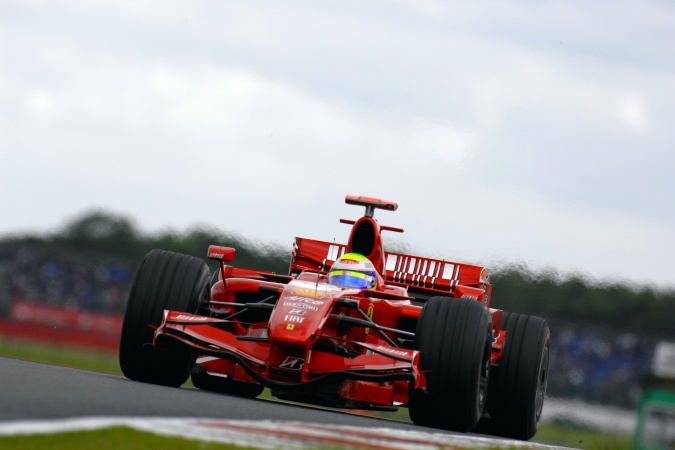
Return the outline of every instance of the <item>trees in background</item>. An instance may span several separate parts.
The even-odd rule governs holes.
[[[150,234],[141,232],[128,217],[99,210],[86,213],[70,222],[61,230],[54,233],[41,236],[10,236],[0,239],[0,256],[22,248],[29,248],[38,250],[45,254],[77,253],[86,256],[99,257],[135,264],[149,251],[156,248],[164,249],[204,258],[209,245],[216,244],[237,248],[236,263],[243,267],[253,267],[285,274],[288,270],[289,252],[280,246],[259,244],[238,235],[206,226],[196,226],[184,232],[179,232],[169,229]]]
[[[561,277],[552,271],[536,273],[523,267],[512,266],[497,272],[492,275],[493,290],[492,307],[542,316],[552,323],[573,323],[599,327],[608,330],[624,331],[667,339],[675,339],[675,323],[672,318],[675,307],[675,291],[659,290],[643,286],[635,286],[625,283],[594,283],[579,275]]]

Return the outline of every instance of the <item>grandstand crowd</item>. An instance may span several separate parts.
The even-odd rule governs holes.
[[[51,305],[102,313],[123,314],[136,263],[127,263],[110,260],[98,260],[74,254],[62,255],[45,255],[30,249],[26,248],[8,254],[0,254],[0,305],[0,311],[6,310],[12,300],[23,300]]]
[[[656,341],[638,337],[630,333],[612,331],[595,327],[574,325],[569,324],[556,326],[551,324],[552,339],[548,394],[559,397],[576,398],[591,402],[632,408],[636,405],[640,395],[640,377],[650,370]]]
[[[551,396],[581,399],[599,403],[633,408],[639,395],[639,377],[649,369],[653,355],[655,342],[629,333],[613,331],[608,327],[597,327],[551,323],[552,341],[548,391]],[[20,300],[87,311],[117,315],[123,315],[129,290],[137,262],[107,260],[75,255],[46,255],[34,250],[26,248],[12,252],[0,252],[0,316],[6,313],[13,301]]]

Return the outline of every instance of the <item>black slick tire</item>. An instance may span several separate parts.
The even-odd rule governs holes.
[[[492,328],[490,314],[484,305],[473,300],[460,299],[448,297],[431,297],[425,304],[417,323],[414,345],[420,352],[419,368],[425,375],[427,384],[426,389],[411,390],[408,405],[411,419],[415,424],[465,432],[470,431],[477,423],[481,416],[485,404],[489,379],[492,338]]]
[[[197,313],[201,303],[208,300],[210,293],[210,272],[205,261],[191,256],[160,250],[152,250],[142,260],[135,274],[125,312],[121,336],[119,358],[121,369],[125,376],[132,380],[175,387],[179,387],[188,379],[194,359],[189,350],[179,345],[168,345],[159,350],[152,345],[155,328],[161,324],[164,310]]]
[[[507,332],[504,350],[498,364],[493,368],[489,385],[487,409],[489,416],[482,419],[476,431],[487,434],[523,440],[529,440],[536,434],[541,416],[547,384],[550,344],[550,330],[545,320],[539,317],[522,314],[503,312],[501,327]]]

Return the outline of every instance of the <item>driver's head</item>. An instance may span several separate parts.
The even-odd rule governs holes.
[[[342,287],[360,289],[374,289],[377,284],[377,274],[374,266],[369,259],[362,255],[357,253],[347,253],[334,262],[328,274],[329,283]]]

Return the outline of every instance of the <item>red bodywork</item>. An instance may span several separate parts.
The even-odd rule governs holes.
[[[346,203],[366,206],[366,215],[356,221],[341,219],[352,226],[347,245],[296,237],[288,275],[238,268],[228,265],[234,258],[235,249],[211,245],[208,251],[208,258],[220,261],[220,274],[211,291],[208,314],[198,315],[165,310],[163,321],[156,332],[154,343],[158,348],[175,339],[186,345],[198,355],[196,368],[209,374],[266,386],[278,397],[346,407],[387,408],[407,403],[410,389],[426,387],[425,376],[418,368],[419,353],[414,348],[414,333],[424,300],[431,296],[461,297],[484,303],[492,317],[494,339],[491,363],[495,364],[500,357],[505,335],[499,328],[501,310],[489,309],[491,288],[485,267],[383,251],[380,231],[404,231],[397,228],[379,225],[373,218],[374,208],[396,211],[396,203],[348,195]],[[361,253],[372,261],[381,276],[375,290],[345,289],[328,284],[326,275],[333,262],[346,252]]]

